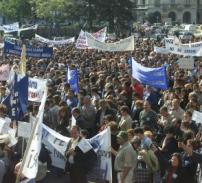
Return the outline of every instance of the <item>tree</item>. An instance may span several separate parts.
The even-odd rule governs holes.
[[[113,31],[117,29],[119,29],[116,31],[122,31],[120,30],[127,28],[128,30],[128,24],[133,18],[132,14],[133,4],[130,0],[94,0],[94,8],[97,15],[96,20],[99,21],[105,21],[109,22],[110,27],[109,28]]]
[[[4,0],[0,2],[0,10],[2,15],[7,18],[11,20],[20,21],[20,22],[26,19],[30,19],[30,18],[32,15],[30,0]]]

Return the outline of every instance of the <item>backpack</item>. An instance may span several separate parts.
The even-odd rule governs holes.
[[[136,169],[135,167],[134,174],[134,183],[150,183],[152,180],[152,172],[151,170],[147,165],[143,159],[138,159]]]

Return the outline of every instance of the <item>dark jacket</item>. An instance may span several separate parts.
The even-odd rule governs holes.
[[[76,125],[77,125],[82,129],[84,129],[85,121],[84,117],[81,115],[79,115],[76,119]]]
[[[167,179],[168,181],[168,176],[172,170],[172,167],[169,167],[164,176],[162,179],[162,183],[184,183],[183,180],[183,168],[181,167],[176,170],[172,175],[172,179],[171,181],[173,182],[168,182]]]

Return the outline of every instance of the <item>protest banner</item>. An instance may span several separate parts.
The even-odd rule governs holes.
[[[166,48],[154,46],[154,52],[161,54],[168,54],[169,52]]]
[[[175,44],[174,40],[171,38],[166,38],[165,40],[165,44],[166,48],[169,52],[170,53],[181,55],[185,56],[198,57],[202,56],[202,42],[191,43],[187,44]]]
[[[1,30],[5,32],[3,33],[7,33],[16,32],[19,30],[19,24],[20,23],[16,22],[11,24],[1,26],[0,29]]]
[[[85,32],[82,30],[81,30],[78,38],[76,42],[76,48],[79,49],[91,49],[88,45],[87,43],[86,32]],[[106,29],[106,27],[102,29],[95,33],[90,34],[97,40],[101,42],[105,42],[106,38],[107,27]]]
[[[7,81],[9,78],[10,72],[10,68],[9,64],[4,64],[0,66],[0,81]]]
[[[166,68],[165,66],[157,68],[151,68],[145,67],[136,62],[132,57],[132,77],[140,82],[140,83],[151,86],[155,88],[163,89],[164,90],[168,89],[168,83],[167,79]]]
[[[28,96],[28,100],[34,102],[41,102],[43,95],[43,94],[45,90],[47,81],[43,79],[35,78],[29,78]]]
[[[16,179],[16,183],[20,183],[19,182],[21,174],[30,179],[32,179],[36,177],[38,170],[38,159],[41,147],[42,128],[42,124],[44,111],[45,104],[47,96],[47,89],[46,89],[43,96],[36,119],[36,120],[33,127],[32,132],[29,139],[27,146],[22,162],[21,166]]]
[[[194,67],[194,59],[192,58],[180,58],[177,62],[179,66],[179,68],[184,69],[193,69]]]
[[[53,54],[53,48],[51,47],[45,47],[39,48],[27,47],[26,51],[26,55],[27,57],[40,58],[52,58]],[[23,49],[19,46],[9,42],[7,42],[5,40],[4,45],[4,53],[7,54],[19,55],[20,57],[22,50]]]
[[[70,39],[58,40],[50,40],[41,36],[40,36],[36,34],[35,35],[35,39],[40,42],[45,43],[49,45],[58,46],[68,44],[76,42],[75,41],[75,37],[69,38]]]
[[[111,181],[112,177],[111,153],[111,139],[110,128],[108,128],[103,131],[94,137],[90,139],[89,140],[90,145],[91,145],[97,154],[98,158],[94,169],[92,170],[88,176],[89,181],[102,180],[106,180]],[[63,169],[65,168],[66,160],[65,155],[65,151],[70,140],[70,138],[62,136],[60,134],[43,124],[42,143],[47,147],[50,152],[53,167],[54,166]],[[81,150],[84,152],[88,150],[90,146],[81,144],[78,146],[83,149]]]
[[[52,166],[58,167],[59,168],[64,169],[66,164],[65,151],[70,140],[70,139],[71,138],[65,137],[48,127],[44,124],[43,125],[42,142],[50,152],[50,154],[52,162]]]
[[[134,36],[129,36],[131,37],[126,38],[114,43],[104,43],[97,40],[90,34],[86,32],[87,43],[89,47],[91,47],[93,49],[97,49],[97,50],[113,52],[126,51],[133,51],[134,49]]]
[[[202,123],[202,113],[198,111],[195,111],[195,109],[192,115],[192,120],[196,122],[197,123]]]

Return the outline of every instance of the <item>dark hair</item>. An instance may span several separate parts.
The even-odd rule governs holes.
[[[165,127],[164,132],[166,134],[173,134],[174,135],[175,134],[175,130],[174,127],[170,126],[166,126],[168,127]]]
[[[127,106],[123,106],[120,108],[120,112],[121,111],[129,113],[129,107]]]
[[[180,154],[181,153],[174,153],[170,156],[173,157],[173,156],[177,157],[178,161],[178,167],[180,168],[182,165],[182,158]]]
[[[144,132],[143,128],[139,127],[138,127],[134,129],[134,133],[137,134],[144,134]]]

